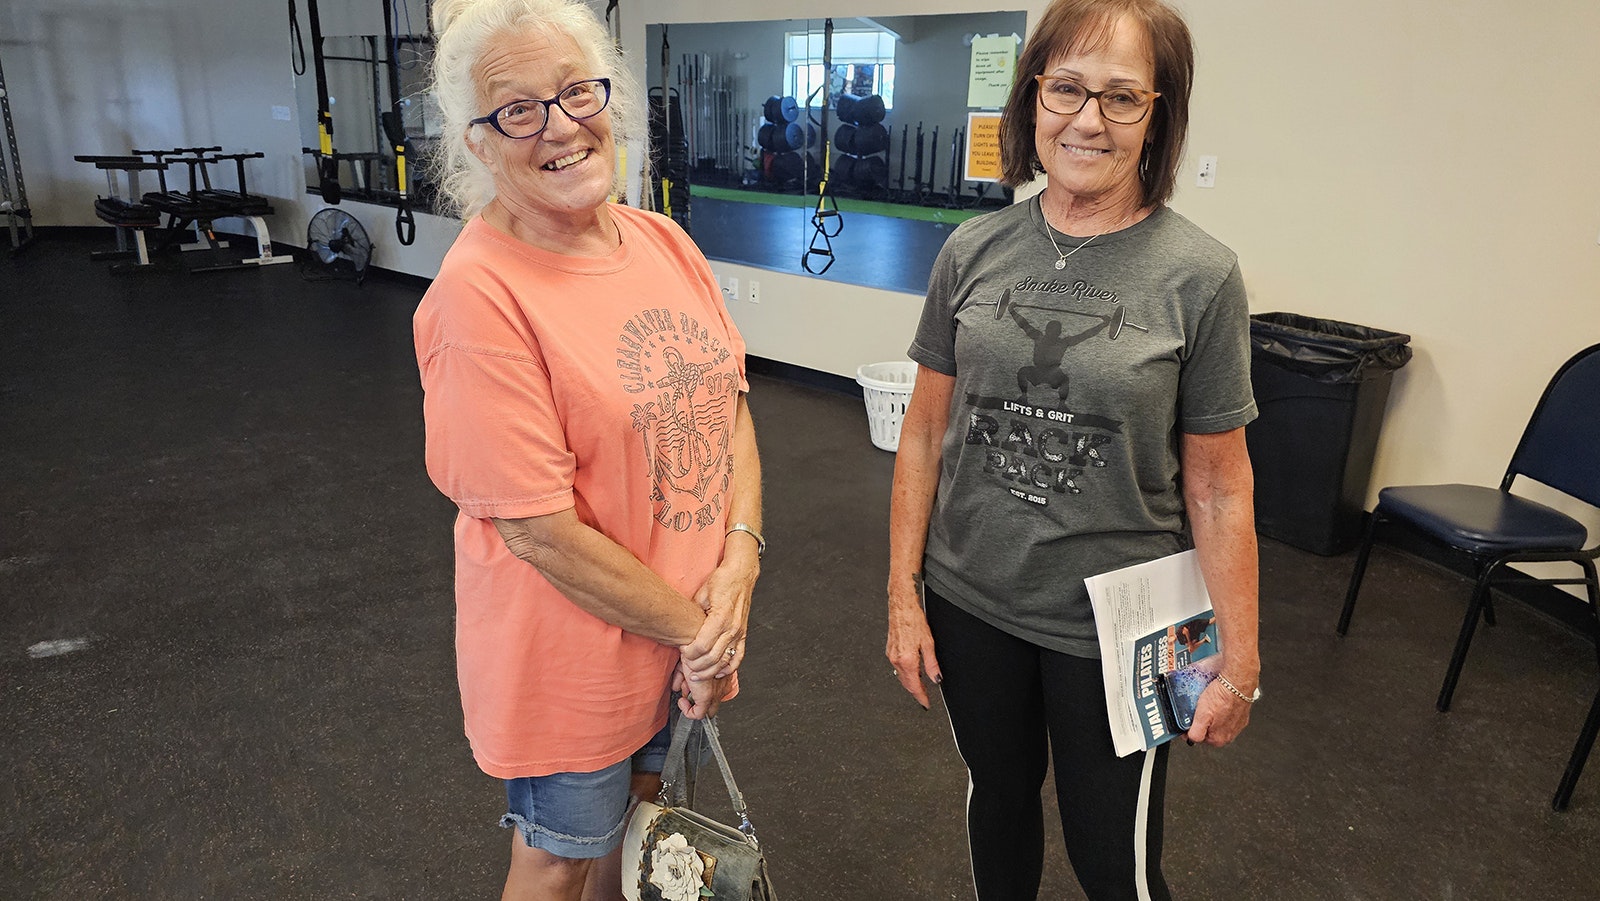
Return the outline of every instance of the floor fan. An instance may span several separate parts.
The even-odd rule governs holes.
[[[306,245],[307,249],[301,268],[302,275],[310,280],[353,278],[358,285],[363,281],[370,261],[372,245],[365,228],[350,214],[339,208],[325,208],[316,213],[308,224]]]

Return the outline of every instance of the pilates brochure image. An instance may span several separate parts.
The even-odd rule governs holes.
[[[1201,615],[1181,624],[1173,624],[1134,641],[1132,651],[1135,673],[1134,696],[1139,699],[1147,746],[1152,746],[1187,731],[1192,722],[1199,696],[1215,677],[1222,658],[1216,654],[1217,640],[1215,616],[1209,609]],[[1148,705],[1153,693],[1159,707],[1153,712]]]
[[[1119,757],[1154,747],[1182,733],[1172,721],[1173,712],[1163,701],[1157,677],[1183,670],[1183,675],[1168,680],[1188,701],[1189,708],[1212,675],[1204,671],[1219,662],[1220,647],[1212,605],[1202,577],[1196,552],[1191,550],[1084,579],[1096,620],[1110,724],[1115,751]]]

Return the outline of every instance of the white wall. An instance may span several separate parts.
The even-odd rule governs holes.
[[[1440,481],[1496,482],[1547,375],[1569,354],[1600,339],[1600,191],[1600,5],[1590,0],[1463,0],[1449,5],[1352,0],[1332,5],[1301,0],[1181,0],[1195,32],[1199,58],[1187,179],[1196,154],[1219,156],[1217,188],[1182,187],[1173,205],[1240,253],[1254,309],[1305,312],[1410,333],[1417,356],[1395,381],[1373,483]],[[95,225],[89,204],[105,180],[72,154],[124,152],[132,144],[216,143],[268,153],[251,168],[252,184],[280,204],[273,236],[297,244],[319,199],[304,194],[298,123],[272,120],[272,105],[295,105],[284,4],[161,0],[0,0],[0,45],[37,224]],[[921,302],[917,297],[720,264],[721,273],[762,281],[762,304],[731,304],[752,353],[845,376],[865,362],[903,358]],[[965,12],[972,0],[652,0],[622,0],[624,39],[642,79],[649,57],[644,23],[862,16]],[[419,215],[417,246],[404,250],[394,243],[391,210],[351,205],[376,239],[379,266],[429,276],[455,233],[455,224]],[[1004,3],[1038,17],[1044,2]]]
[[[71,158],[80,154],[126,154],[131,149],[222,144],[227,151],[262,150],[269,154],[249,167],[252,190],[282,199],[302,193],[296,123],[272,119],[272,105],[293,105],[293,78],[288,66],[288,29],[284,4],[205,3],[198,0],[151,0],[135,4],[110,0],[0,0],[0,48],[29,196],[37,225],[97,225],[91,205],[96,193],[106,190],[103,173]]]
[[[225,152],[262,151],[266,157],[246,163],[250,190],[271,198],[277,212],[267,220],[274,240],[302,246],[308,217],[323,206],[319,197],[306,194],[299,106],[290,61],[290,39],[286,4],[165,0],[0,0],[0,48],[28,194],[36,225],[98,226],[91,201],[106,190],[105,174],[73,156],[126,154],[131,148],[222,145]],[[343,205],[366,226],[374,241],[374,265],[429,276],[460,228],[454,222],[418,214],[415,246],[402,248],[394,235],[394,209],[347,203]],[[382,6],[373,0],[334,2],[321,3],[326,34],[382,33]],[[408,0],[413,28],[426,29],[421,0]],[[306,82],[314,77],[309,62],[309,23],[303,2],[298,15],[308,48]],[[231,167],[215,172],[224,187],[232,187]],[[273,107],[287,107],[291,120],[274,119]],[[140,187],[154,190],[154,179],[146,172]]]

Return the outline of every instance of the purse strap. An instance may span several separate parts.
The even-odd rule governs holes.
[[[722,747],[714,716],[699,721],[685,716],[679,718],[661,775],[662,783],[660,802],[663,807],[687,806],[686,786],[688,765],[687,752],[689,740],[694,732],[700,731],[711,748],[717,762],[735,812],[740,821],[738,828],[754,844],[758,844],[743,796],[736,784]]]

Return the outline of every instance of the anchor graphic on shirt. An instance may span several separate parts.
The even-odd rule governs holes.
[[[680,393],[692,400],[693,393],[704,383],[704,374],[714,367],[715,363],[691,364],[686,362],[678,349],[670,346],[663,349],[662,354],[668,370],[668,374],[656,380],[656,386],[674,388],[676,393]]]
[[[731,442],[727,424],[732,420],[727,411],[729,393],[720,391],[697,407],[694,396],[707,384],[706,373],[715,367],[714,363],[694,364],[686,362],[677,348],[668,347],[661,352],[668,372],[655,381],[655,387],[663,390],[656,401],[635,407],[633,425],[645,438],[658,500],[665,500],[664,487],[669,485],[677,492],[690,494],[698,500],[704,500],[712,482],[722,473]]]

